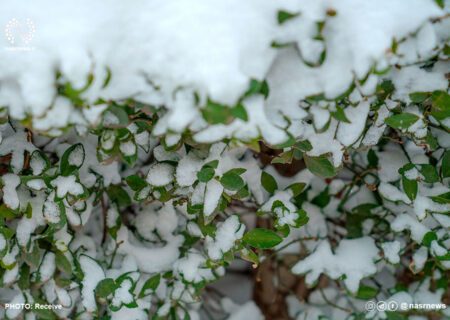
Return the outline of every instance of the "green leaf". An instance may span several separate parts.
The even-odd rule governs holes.
[[[298,183],[294,183],[285,188],[287,189],[291,189],[293,193],[293,197],[297,197],[304,189],[306,185],[305,183],[300,182]]]
[[[450,96],[447,92],[443,91],[434,91],[431,96],[431,97],[433,101],[433,108],[440,110],[449,110],[450,108]]]
[[[96,285],[95,291],[96,295],[102,298],[105,298],[114,293],[118,286],[114,280],[115,279],[109,278],[107,278],[102,280]]]
[[[263,82],[257,81],[259,80],[252,79],[250,83],[250,85],[249,90],[244,94],[244,98],[245,97],[256,94],[260,94],[264,95],[265,99],[267,99],[269,92],[269,88],[267,82],[264,80]]]
[[[211,180],[214,176],[215,174],[215,170],[212,168],[208,166],[204,165],[201,170],[197,173],[197,178],[198,176],[199,181],[203,182],[207,182]]]
[[[226,123],[230,117],[231,111],[229,107],[215,103],[209,100],[208,99],[207,105],[202,110],[202,114],[204,119],[208,122],[212,124]]]
[[[66,150],[61,158],[60,165],[60,171],[63,176],[68,176],[81,167],[84,161],[85,157],[85,152],[84,147],[80,142],[70,147]]]
[[[281,153],[279,156],[272,159],[271,163],[280,163],[282,164],[291,163],[293,159],[295,149],[292,149],[291,150]]]
[[[260,248],[265,249],[271,248],[281,243],[283,239],[279,235],[273,231],[268,229],[259,228],[255,228],[249,232],[244,235],[243,241],[252,246],[256,248]]]
[[[387,124],[391,127],[397,129],[406,129],[408,128],[418,120],[419,120],[419,116],[409,113],[404,113],[400,114],[394,115],[385,119],[386,124]]]
[[[298,149],[304,152],[308,152],[308,151],[312,150],[312,147],[311,143],[307,140],[303,140],[305,141],[300,141],[295,143],[294,148]]]
[[[112,202],[114,202],[119,206],[128,206],[132,204],[131,199],[127,192],[120,186],[118,185],[112,185],[108,187],[106,191],[108,195]]]
[[[437,240],[438,238],[435,232],[430,231],[426,233],[422,240],[422,245],[428,247],[430,247],[431,246],[431,242]]]
[[[242,188],[245,184],[242,178],[236,173],[231,170],[223,174],[223,175],[220,180],[221,184],[226,188],[232,190],[238,190]]]
[[[282,24],[288,20],[294,18],[300,14],[301,13],[292,13],[285,11],[281,10],[279,11],[278,12],[278,23],[281,24]]]
[[[418,184],[416,180],[410,180],[403,176],[402,178],[402,182],[404,191],[410,200],[413,202],[416,197],[418,189]]]
[[[150,294],[151,292],[146,293],[146,291],[150,290],[153,292],[156,290],[159,285],[161,277],[161,275],[159,274],[157,274],[146,281],[143,286],[139,295],[139,299],[140,298],[144,297]]]
[[[425,178],[425,182],[430,183],[434,183],[439,181],[439,175],[437,171],[435,166],[428,164],[421,164],[417,165],[417,167],[420,172],[424,177]]]
[[[0,205],[0,215],[4,218],[15,218],[17,216],[15,212],[9,208],[4,204],[4,203]]]
[[[346,116],[346,115],[343,109],[338,105],[336,105],[336,111],[331,113],[334,118],[340,121],[348,123],[351,123]]]
[[[275,190],[279,189],[278,188],[278,186],[276,180],[269,174],[264,171],[262,171],[261,178],[261,183],[265,190],[271,194],[274,194]]]
[[[235,106],[235,107],[231,109],[231,114],[234,118],[238,118],[245,121],[248,121],[248,116],[246,111],[243,105],[239,103]]]
[[[292,135],[288,134],[288,140],[280,144],[274,146],[275,149],[282,149],[290,147],[294,145],[295,143],[295,139]]]
[[[376,288],[371,287],[363,285],[360,285],[360,286],[356,295],[356,297],[360,299],[367,300],[373,298],[377,295],[378,291]]]
[[[426,92],[414,92],[409,94],[409,97],[413,103],[421,103],[425,101],[431,94],[432,93]]]
[[[449,204],[450,202],[450,192],[446,192],[448,193],[441,194],[437,196],[430,196],[429,198],[433,201],[440,204]]]
[[[319,176],[323,178],[333,177],[337,174],[336,170],[327,158],[322,156],[320,157],[312,157],[305,155],[304,156],[305,163],[308,169],[314,174]]]
[[[56,252],[55,262],[57,267],[63,272],[69,275],[73,274],[72,273],[72,267],[69,261],[64,255],[64,254],[59,251]]]
[[[445,152],[443,157],[442,160],[442,164],[441,169],[442,177],[445,178],[450,177],[450,150]]]
[[[374,150],[372,149],[371,148],[368,152],[367,156],[368,162],[371,168],[377,168],[378,166],[378,158]]]
[[[125,178],[126,182],[133,191],[138,191],[144,188],[148,185],[145,180],[140,177],[136,174],[134,174],[127,177]]]

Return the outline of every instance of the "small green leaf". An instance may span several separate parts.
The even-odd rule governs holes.
[[[356,297],[360,299],[367,300],[372,298],[376,296],[378,292],[379,291],[375,288],[363,285],[360,285]]]
[[[269,88],[267,83],[265,80],[261,82],[257,80],[253,79],[252,79],[250,83],[250,86],[248,90],[244,95],[244,97],[245,97],[256,94],[260,94],[264,95],[265,99],[267,99],[269,92]]]
[[[294,18],[300,14],[301,13],[292,13],[285,11],[281,10],[279,11],[278,12],[278,23],[281,24],[282,24],[288,20]]]
[[[295,143],[295,139],[292,135],[288,134],[288,140],[280,144],[274,146],[275,149],[282,149],[290,147],[294,145]]]
[[[73,274],[72,273],[72,267],[69,261],[64,255],[64,254],[57,250],[55,259],[56,265],[61,271],[69,275]]]
[[[70,147],[66,150],[61,158],[60,165],[60,171],[63,176],[68,176],[81,167],[84,162],[85,156],[85,152],[84,147],[80,142]]]
[[[214,176],[215,175],[215,171],[214,169],[206,165],[202,167],[202,168],[197,174],[199,181],[203,182],[207,182],[211,180]]]
[[[351,123],[348,119],[343,109],[338,105],[336,105],[336,111],[331,113],[333,114],[332,115],[336,120],[348,123]]]
[[[406,194],[411,201],[415,201],[414,200],[416,197],[418,188],[418,184],[416,180],[410,180],[406,178],[403,175],[402,179],[403,189]]]
[[[114,293],[118,286],[114,280],[115,279],[109,278],[107,278],[102,280],[96,285],[95,291],[96,295],[102,298],[105,298]]]
[[[288,186],[286,189],[291,189],[293,193],[293,197],[295,197],[299,195],[304,189],[306,185],[307,184],[303,183],[299,182],[300,183],[295,183]]]
[[[264,171],[262,171],[261,178],[261,183],[265,190],[271,194],[274,194],[275,190],[279,189],[276,181],[273,177],[273,176],[269,174]]]
[[[272,159],[271,163],[280,163],[282,164],[291,163],[293,159],[295,149],[292,149],[291,150],[281,153],[279,156]]]
[[[134,191],[138,191],[144,188],[148,185],[145,180],[140,177],[136,174],[134,174],[129,176],[125,179],[130,188]]]
[[[431,97],[433,101],[433,108],[444,111],[442,110],[449,110],[450,108],[450,96],[447,92],[443,91],[434,91],[431,96]]]
[[[423,238],[422,243],[423,246],[429,247],[431,246],[431,242],[438,239],[438,238],[435,232],[430,231],[428,232],[427,232]]]
[[[300,141],[295,143],[294,148],[298,149],[304,152],[308,152],[308,151],[312,150],[312,147],[311,143],[307,140],[303,140],[305,141]]]
[[[223,175],[220,180],[221,184],[226,188],[232,190],[238,190],[242,188],[245,184],[243,180],[239,175],[234,172],[230,170],[224,174]]]
[[[142,298],[150,294],[150,293],[155,291],[159,285],[161,277],[161,275],[159,274],[157,274],[146,281],[143,286],[139,295],[139,298]],[[151,292],[146,292],[149,290],[151,290]]]
[[[0,205],[0,215],[4,218],[15,218],[17,216],[14,211],[10,209],[4,204],[4,203]]]
[[[437,171],[435,166],[428,164],[421,164],[417,165],[417,167],[420,172],[424,177],[425,178],[425,182],[430,183],[434,183],[439,181],[439,175]]]
[[[409,113],[403,113],[401,114],[393,115],[393,116],[386,118],[385,122],[391,127],[397,129],[406,129],[408,128],[417,121],[419,120],[419,116]]]
[[[372,149],[371,148],[368,152],[367,156],[368,162],[371,168],[377,168],[378,166],[378,158],[374,150]]]
[[[337,174],[336,170],[331,163],[327,158],[322,156],[320,157],[312,157],[305,155],[304,156],[305,163],[308,169],[314,174],[319,176],[323,178],[333,177]]]
[[[268,229],[259,228],[255,228],[249,232],[244,235],[243,241],[252,246],[256,248],[260,248],[265,249],[271,248],[281,243],[283,239],[279,235],[273,231]]]
[[[212,124],[226,123],[230,117],[231,111],[229,107],[215,103],[209,100],[208,100],[207,104],[202,110],[202,114],[204,119],[208,122]]]
[[[231,114],[234,118],[238,118],[245,121],[248,121],[248,116],[246,111],[243,105],[239,103],[235,106],[235,107],[231,109]]]
[[[430,196],[429,198],[433,201],[440,204],[449,204],[450,202],[450,192],[446,192],[448,193],[441,194],[437,196]]]
[[[106,191],[108,195],[112,202],[114,202],[119,206],[128,206],[132,204],[131,199],[127,192],[120,186],[118,185],[110,185]]]
[[[426,92],[414,92],[409,94],[409,97],[413,103],[421,103],[425,101],[431,94],[432,93]]]

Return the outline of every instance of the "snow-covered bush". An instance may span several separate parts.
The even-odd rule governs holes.
[[[448,279],[450,264],[450,118],[449,73],[450,1],[433,0],[329,0],[127,1],[45,1],[0,3],[0,24],[6,26],[6,37],[0,37],[0,188],[0,299],[2,304],[38,303],[63,307],[51,309],[5,307],[0,316],[7,319],[193,319],[286,319],[426,319],[450,316],[449,310],[366,310],[367,301],[392,301],[411,304],[449,303]],[[214,281],[227,278],[227,267],[240,258],[255,269],[256,288],[269,284],[281,293],[285,315],[274,315],[261,299],[241,305],[207,290]],[[276,271],[262,275],[263,263]]]

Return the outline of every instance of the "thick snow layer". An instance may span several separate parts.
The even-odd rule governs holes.
[[[95,260],[90,257],[86,255],[81,255],[79,259],[80,266],[82,271],[84,275],[82,282],[82,288],[81,292],[82,302],[83,306],[90,312],[96,311],[97,308],[95,295],[94,291],[98,283],[105,278],[104,272],[101,266]]]
[[[344,282],[348,289],[355,293],[358,289],[360,280],[375,273],[377,269],[374,262],[379,256],[377,247],[375,245],[374,240],[368,237],[363,238],[348,240],[350,239],[341,240],[333,255],[329,242],[325,241],[321,242],[315,251],[303,260],[299,261],[291,270],[296,274],[306,274],[306,280],[307,284],[311,285],[317,280],[321,273],[325,273],[335,280],[345,274],[346,278]]]
[[[323,93],[328,98],[334,98],[347,90],[355,78],[362,79],[377,64],[382,67],[403,62],[389,52],[393,39],[400,40],[422,28],[414,39],[414,58],[428,56],[433,52],[439,39],[428,19],[444,13],[429,0],[393,1],[389,0],[362,2],[355,0],[335,1],[237,1],[149,1],[135,0],[126,4],[116,0],[111,2],[66,1],[56,4],[48,0],[36,2],[2,3],[0,25],[6,25],[12,16],[19,21],[31,20],[35,28],[26,42],[16,36],[13,43],[5,37],[0,38],[0,105],[9,106],[9,113],[16,119],[23,119],[29,114],[36,128],[58,134],[66,124],[87,125],[95,123],[105,106],[101,105],[81,110],[73,106],[68,99],[57,95],[55,70],[60,72],[59,83],[70,82],[73,88],[80,90],[86,86],[90,74],[93,83],[79,95],[90,104],[102,99],[106,101],[132,98],[156,106],[164,105],[168,111],[155,126],[154,135],[172,132],[167,142],[170,146],[178,141],[180,133],[190,126],[193,130],[204,129],[195,136],[198,141],[209,142],[232,136],[247,141],[261,135],[270,143],[277,144],[288,138],[282,129],[287,126],[286,116],[292,120],[304,119],[308,114],[297,103],[308,96]],[[261,80],[265,78],[271,91],[266,101],[260,96],[246,98],[243,102],[249,117],[249,124],[238,119],[227,125],[217,125],[206,128],[207,124],[200,116],[199,108],[208,99],[233,107],[248,88],[251,79]],[[360,133],[360,120],[344,124],[337,134],[344,145],[353,144]],[[401,87],[411,89],[410,75],[424,71],[412,66],[393,75]],[[447,86],[443,75],[429,73],[430,82],[414,76],[414,81],[427,84],[430,90]],[[277,20],[278,10],[300,12],[299,16],[280,25]],[[129,156],[135,153],[135,145],[127,142],[120,145],[120,151]],[[372,77],[361,90],[370,95],[375,87],[377,77]],[[311,67],[307,63],[316,63],[323,49],[327,55],[322,64]],[[104,124],[118,123],[117,117],[108,112]],[[278,49],[271,46],[273,42],[294,44],[288,48]],[[347,116],[360,119],[366,110],[348,112]],[[325,21],[321,35],[324,41],[318,41],[317,23]],[[321,116],[317,123],[321,128],[326,118]],[[326,15],[331,9],[336,15]],[[103,85],[108,77],[108,86]]]
[[[142,244],[138,243],[135,244],[136,239],[133,239],[131,234],[126,226],[122,226],[117,233],[117,243],[123,241],[120,245],[117,251],[118,253],[130,256],[134,258],[138,266],[141,271],[150,273],[166,271],[171,269],[173,264],[177,259],[179,255],[179,248],[185,239],[181,236],[171,236],[166,239],[167,243],[164,247],[146,247]]]
[[[209,236],[206,237],[205,244],[206,250],[208,254],[211,258],[216,260],[222,258],[223,254],[230,250],[235,245],[235,241],[239,239],[243,236],[245,229],[245,225],[241,224],[237,215],[233,215],[223,222],[218,228],[215,235],[215,240]]]

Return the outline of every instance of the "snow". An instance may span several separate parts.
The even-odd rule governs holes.
[[[54,198],[54,192],[51,193],[51,194],[44,203],[43,206],[43,214],[45,221],[52,223],[59,223],[60,219],[61,219],[60,214],[60,210],[61,210],[58,204],[53,201],[52,198]]]
[[[0,251],[2,251],[6,248],[7,244],[7,242],[3,234],[1,232],[0,234]]]
[[[114,291],[114,295],[111,304],[116,307],[120,307],[123,304],[128,304],[132,302],[133,300],[133,296],[130,292],[131,287],[132,289],[133,282],[129,279],[124,279],[118,288]]]
[[[55,260],[55,255],[54,253],[49,251],[45,255],[39,267],[39,276],[40,282],[45,282],[49,280],[53,275],[55,271],[56,267]]]
[[[117,243],[124,241],[120,245],[117,251],[118,253],[130,256],[134,258],[138,266],[141,271],[150,273],[167,271],[171,269],[173,264],[177,259],[179,255],[179,248],[185,239],[181,236],[171,236],[166,238],[167,244],[164,246],[147,247],[142,244],[137,243],[135,244],[132,236],[127,227],[121,226],[117,233]]]
[[[19,185],[21,182],[19,176],[13,174],[8,173],[6,174],[1,177],[3,185],[2,191],[3,189],[3,200],[6,206],[13,210],[14,210],[18,209],[19,205],[19,200],[18,195],[16,189]]]
[[[184,279],[188,282],[192,282],[197,283],[205,280],[209,281],[214,279],[215,277],[211,269],[206,267],[206,258],[197,252],[189,252],[186,256],[176,261],[174,265],[174,270],[178,273],[182,275]]]
[[[414,92],[419,92],[439,90],[447,90],[448,82],[444,74],[439,72],[427,71],[414,65],[398,69],[394,68],[391,73],[392,81],[396,89],[393,94],[393,99],[403,101],[410,102],[409,93]]]
[[[223,299],[222,304],[226,312],[230,313],[230,316],[226,319],[231,320],[246,320],[250,319],[255,320],[263,320],[264,316],[256,304],[252,301],[247,302],[242,305],[238,305],[234,303],[228,299]]]
[[[356,239],[345,239],[341,241],[333,254],[329,242],[323,240],[314,252],[304,259],[300,261],[292,268],[292,272],[296,274],[306,274],[306,283],[311,286],[323,272],[335,280],[345,274],[346,278],[344,282],[347,288],[352,292],[356,292],[359,286],[359,282],[365,277],[369,276],[377,271],[374,261],[378,258],[378,250],[375,245],[374,240],[368,237]]]
[[[35,176],[39,175],[43,172],[47,165],[45,159],[38,153],[36,152],[32,154],[30,161],[30,166]]]
[[[69,155],[68,160],[69,165],[74,165],[72,166],[80,167],[83,163],[85,157],[84,148],[81,146],[83,145],[77,145],[72,151]]]
[[[350,123],[342,122],[339,125],[337,132],[337,137],[340,142],[345,146],[349,146],[355,143],[358,139],[362,133],[365,127],[366,120],[370,107],[370,103],[367,101],[361,101],[357,107],[348,106],[345,110],[345,114]]]
[[[439,257],[441,256],[445,256],[448,252],[448,250],[440,245],[436,240],[433,240],[431,243],[431,250],[432,254]]]
[[[380,108],[377,112],[377,119],[367,131],[362,142],[364,145],[369,146],[377,144],[387,126],[384,122],[384,121],[390,114],[390,112],[388,108],[384,105],[380,107]]]
[[[136,155],[137,149],[135,143],[132,142],[134,141],[126,141],[128,142],[120,143],[120,151],[126,156],[133,156],[135,153]]]
[[[6,310],[6,314],[8,317],[9,318],[13,319],[18,317],[23,311],[22,309],[18,308],[9,308]],[[26,303],[24,295],[21,292],[17,294],[8,302],[13,305],[16,304],[21,304]]]
[[[14,133],[10,135],[3,139],[0,145],[0,156],[4,156],[12,153],[10,165],[13,170],[13,173],[17,174],[23,169],[25,162],[25,151],[31,153],[36,150],[36,149],[32,143],[28,141],[28,137],[26,132],[22,128],[17,128]]]
[[[98,283],[106,277],[102,268],[95,260],[90,257],[86,255],[81,255],[79,258],[80,267],[84,275],[82,282],[81,296],[81,300],[82,304],[86,309],[87,311],[92,312],[96,311],[97,308],[95,295],[94,291]]]
[[[45,184],[44,180],[40,179],[34,179],[30,180],[25,184],[29,187],[34,190],[38,190],[37,191],[47,188],[46,184]]]
[[[106,224],[108,228],[113,228],[115,225],[116,227],[117,220],[119,216],[119,214],[118,209],[114,206],[112,206],[108,209],[107,214]]]
[[[428,258],[428,249],[425,247],[423,246],[414,252],[413,257],[413,270],[416,272],[418,272],[422,270]]]
[[[408,204],[412,201],[407,197],[407,195],[391,184],[382,182],[379,186],[378,189],[381,195],[387,199],[393,201],[401,201]]]
[[[174,178],[174,167],[166,163],[160,163],[153,165],[149,170],[147,175],[147,179],[146,179],[149,184],[153,186],[164,186],[172,182]]]
[[[73,175],[65,177],[63,176],[58,176],[58,177],[51,181],[51,185],[55,187],[56,189],[56,193],[58,198],[64,198],[68,193],[75,196],[79,195],[83,193],[83,187],[80,183],[76,182],[76,176],[74,175]]]
[[[391,242],[385,242],[381,244],[385,258],[392,264],[396,264],[400,262],[399,252],[401,248],[401,243],[397,240],[395,240]]]
[[[217,260],[222,258],[223,254],[229,251],[235,245],[235,241],[239,239],[243,236],[245,229],[245,225],[241,224],[237,215],[233,215],[228,218],[220,225],[216,231],[214,240],[211,236],[206,236],[205,243],[205,247],[208,254],[211,259]]]
[[[411,234],[411,238],[417,243],[421,243],[424,236],[430,230],[423,224],[418,221],[414,218],[407,214],[401,214],[394,219],[391,223],[391,227],[394,231],[399,232],[406,230],[410,230]]]
[[[217,207],[221,198],[224,189],[222,185],[218,180],[212,179],[206,185],[206,187],[204,199],[204,204],[203,211],[205,216],[210,216],[214,211]]]

